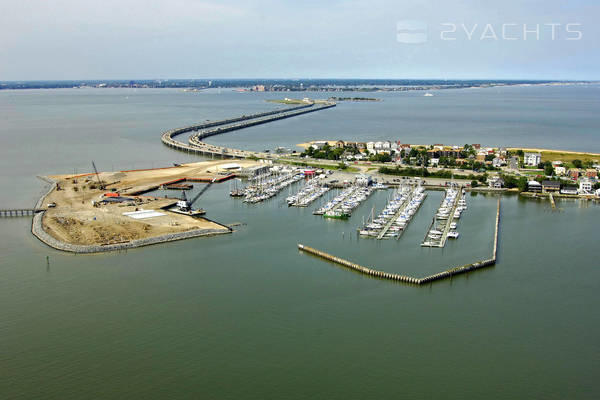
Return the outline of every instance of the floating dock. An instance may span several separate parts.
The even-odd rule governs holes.
[[[456,219],[455,215],[459,203],[462,198],[462,191],[457,189],[457,193],[451,206],[447,219],[438,219],[439,208],[436,213],[421,245],[423,247],[434,247],[443,248],[446,243],[452,222]],[[432,238],[433,232],[438,231],[438,224],[440,221],[444,221],[441,233],[439,239]],[[439,205],[441,209],[446,200],[446,196]]]

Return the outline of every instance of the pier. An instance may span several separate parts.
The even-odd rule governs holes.
[[[450,278],[453,276],[477,270],[483,268],[495,265],[497,258],[498,243],[500,216],[500,197],[498,200],[495,227],[493,242],[493,250],[491,258],[447,269],[435,274],[419,278],[393,273],[391,273],[360,265],[302,244],[297,244],[300,251],[308,253],[366,275],[382,279],[407,283],[417,285],[422,285],[436,281]]]
[[[46,211],[43,209],[32,208],[30,209],[0,209],[0,217],[17,217],[32,216],[37,213],[39,212]]]
[[[442,248],[445,246],[451,227],[453,220],[459,218],[456,216],[457,208],[462,197],[462,193],[460,190],[456,190],[456,194],[452,201],[450,208],[445,219],[440,218],[440,211],[449,206],[447,204],[448,195],[443,199],[437,212],[433,219],[431,224],[426,234],[421,246],[426,247],[435,247]],[[441,233],[439,230],[440,226],[436,223],[440,221],[444,221]]]
[[[407,207],[415,197],[419,195],[418,187],[415,187],[411,192],[410,196],[407,198],[390,220],[386,224],[381,231],[377,237],[378,241],[384,238],[384,237],[392,226],[397,223],[397,220],[400,215],[405,212]],[[413,219],[411,215],[411,219],[407,220],[406,225],[398,232],[398,236],[395,238],[398,240],[408,225],[408,223]],[[423,193],[423,197],[419,202],[414,212],[416,213],[420,208],[427,194]]]

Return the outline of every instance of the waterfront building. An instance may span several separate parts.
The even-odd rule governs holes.
[[[541,192],[542,190],[542,185],[538,182],[533,180],[528,182],[528,191],[533,192]]]
[[[593,187],[592,182],[590,179],[584,178],[579,181],[579,193],[582,194],[590,194],[592,193],[592,189]]]
[[[557,181],[545,180],[542,183],[542,193],[559,192],[560,190],[560,182]]]
[[[372,178],[370,175],[362,174],[358,174],[356,178],[356,184],[358,185],[367,186],[371,184],[372,182]]]
[[[564,186],[560,191],[561,194],[573,195],[577,195],[578,193],[578,188],[575,186]]]
[[[488,186],[491,188],[499,189],[503,187],[504,186],[504,182],[502,178],[499,176],[493,176],[488,179]]]
[[[541,163],[541,154],[539,153],[525,153],[524,156],[524,164],[527,166],[536,166]]]
[[[564,166],[560,166],[560,165],[554,168],[556,175],[562,176],[566,175],[566,168]]]

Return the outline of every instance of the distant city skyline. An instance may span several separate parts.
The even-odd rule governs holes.
[[[248,4],[239,0],[227,1],[161,0],[150,3],[140,0],[98,2],[89,0],[26,1],[4,0],[0,11],[0,81],[58,80],[175,79],[382,79],[600,80],[600,29],[594,19],[600,14],[600,4],[590,1],[525,1],[510,0],[503,2],[465,0],[459,3],[437,0],[416,1],[364,0],[307,1],[298,3],[287,0],[259,0]]]

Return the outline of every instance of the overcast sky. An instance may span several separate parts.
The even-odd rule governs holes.
[[[364,0],[257,0],[253,1],[149,0],[0,0],[0,80],[77,79],[206,78],[356,78],[535,79],[600,79],[600,30],[599,26],[600,2],[577,0],[503,0]],[[428,29],[420,31],[397,30],[402,27]],[[405,43],[407,37],[420,43]],[[421,21],[406,25],[405,20]]]

